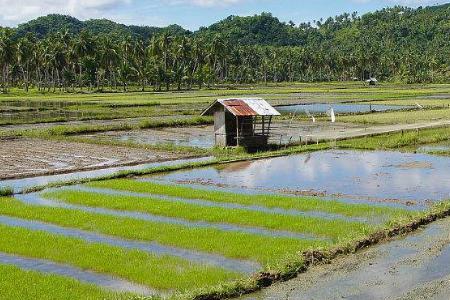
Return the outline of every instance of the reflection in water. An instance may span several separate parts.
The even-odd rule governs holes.
[[[120,292],[129,292],[144,295],[153,295],[158,293],[146,287],[107,275],[86,271],[70,266],[60,264],[45,260],[21,257],[4,253],[0,253],[0,263],[3,264],[16,266],[22,269],[36,271],[44,273],[56,274],[61,276],[70,277],[83,282],[94,284],[107,289]]]
[[[246,261],[229,259],[218,255],[205,253],[179,248],[161,245],[155,242],[148,242],[127,240],[77,229],[61,227],[56,225],[43,223],[38,221],[28,220],[4,216],[0,215],[0,224],[4,224],[8,226],[24,228],[36,231],[42,231],[57,235],[81,239],[90,243],[101,243],[126,249],[139,250],[158,255],[170,255],[185,259],[201,264],[205,264],[228,269],[237,272],[250,273],[254,272],[260,268],[258,264]]]
[[[214,159],[211,157],[201,157],[203,158],[185,159],[151,163],[132,166],[123,166],[87,171],[81,171],[64,174],[50,175],[19,179],[6,180],[0,181],[0,187],[12,187],[16,193],[24,190],[27,188],[40,185],[46,185],[50,183],[67,181],[90,178],[93,178],[110,175],[123,171],[141,170],[164,166],[171,166],[194,162],[201,162]]]
[[[217,168],[212,167],[178,172],[164,175],[159,179],[163,180],[193,182],[224,186],[232,188],[293,191],[303,191],[307,190],[322,191],[329,195],[336,195],[383,199],[398,199],[412,201],[423,205],[427,200],[438,201],[450,198],[450,158],[433,156],[424,154],[407,154],[403,153],[378,151],[374,152],[346,151],[330,151],[259,160],[244,164],[231,164]]]

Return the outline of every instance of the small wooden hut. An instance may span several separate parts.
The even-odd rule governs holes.
[[[278,116],[281,114],[264,100],[259,98],[241,98],[237,99],[221,99],[217,100],[206,109],[201,116],[210,115],[214,115],[214,124],[215,144],[220,147],[237,146],[243,146],[247,148],[261,148],[267,146],[271,128],[273,116]]]

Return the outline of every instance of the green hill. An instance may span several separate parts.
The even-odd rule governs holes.
[[[16,32],[17,36],[21,37],[28,33],[33,33],[39,38],[43,38],[50,34],[66,30],[72,34],[79,34],[82,30],[86,30],[94,35],[105,34],[113,34],[122,36],[126,36],[130,35],[136,37],[147,39],[156,34],[167,31],[175,35],[189,34],[189,31],[185,30],[177,25],[173,25],[163,28],[147,26],[129,26],[121,24],[105,19],[93,19],[85,21],[81,21],[73,17],[64,15],[52,14],[51,15],[43,16],[18,26]]]

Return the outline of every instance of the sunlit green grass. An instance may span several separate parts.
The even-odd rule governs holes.
[[[300,197],[277,195],[260,195],[238,194],[228,192],[208,190],[196,189],[189,187],[177,185],[163,184],[152,182],[144,182],[128,179],[117,179],[119,180],[100,181],[89,183],[88,186],[114,189],[118,190],[161,195],[165,195],[190,199],[200,199],[217,202],[231,203],[247,205],[258,205],[270,208],[294,209],[302,211],[319,211],[338,214],[350,217],[388,216],[404,214],[405,210],[362,204],[349,204],[338,201],[328,200],[312,197]]]
[[[27,94],[23,90],[17,89],[11,89],[11,93],[4,95],[0,95],[0,101],[11,100],[38,101],[68,101],[91,102],[130,103],[145,103],[157,101],[162,104],[197,103],[201,102],[206,103],[211,101],[218,97],[237,96],[267,95],[276,94],[306,93],[363,94],[371,94],[378,98],[383,98],[379,94],[386,98],[399,97],[411,97],[445,93],[450,91],[450,85],[446,84],[432,84],[426,85],[418,84],[414,85],[398,84],[381,84],[375,87],[370,87],[359,82],[328,82],[326,83],[286,83],[263,85],[236,85],[211,89],[178,92],[176,91],[154,93],[156,92],[141,92],[137,91],[124,93],[120,92],[108,93],[65,93],[61,92],[51,93],[43,93],[33,89]]]
[[[418,99],[414,98],[408,99],[401,99],[387,100],[377,101],[363,102],[364,104],[383,105],[393,105],[410,106],[414,106],[418,104],[424,107],[450,108],[449,107],[450,103],[450,96],[449,94],[449,98],[443,99]]]
[[[305,240],[277,237],[278,238],[244,233],[223,231],[210,228],[189,228],[178,225],[145,221],[128,218],[122,218],[68,209],[36,206],[28,205],[12,198],[0,198],[0,214],[27,219],[37,220],[51,223],[66,227],[71,227],[134,240],[153,241],[166,245],[219,254],[232,258],[253,260],[261,263],[266,267],[279,263],[283,259],[300,251],[328,246],[329,242],[317,240]],[[356,235],[351,238],[358,238],[363,235]]]
[[[444,109],[420,110],[407,111],[385,112],[369,114],[359,115],[355,115],[341,116],[336,119],[340,122],[356,123],[371,124],[407,124],[419,122],[430,121],[450,120],[450,108],[446,108]]]
[[[0,224],[0,252],[28,257],[48,260],[77,267],[86,270],[109,274],[160,290],[170,290],[174,289],[181,291],[213,285],[239,278],[239,274],[210,266],[196,264],[183,259],[169,256],[157,256],[146,252],[135,250],[129,250],[104,244],[93,244],[78,239],[55,235],[44,232],[6,226]]]
[[[43,193],[43,197],[50,199],[56,199],[67,203],[120,210],[133,211],[184,219],[192,221],[204,221],[214,223],[227,223],[248,226],[310,234],[331,238],[336,241],[340,238],[347,238],[356,234],[365,234],[370,231],[369,226],[363,223],[336,219],[332,220],[316,217],[296,216],[266,213],[239,209],[230,209],[214,207],[208,207],[164,200],[153,198],[146,199],[137,197],[104,195],[95,193],[62,190]]]
[[[417,131],[413,130],[409,131],[385,134],[371,137],[366,137],[347,140],[338,142],[338,146],[342,148],[365,149],[369,150],[382,149],[397,149],[407,147],[407,149],[416,145],[429,144],[437,143],[443,141],[450,140],[450,126],[446,126],[448,127],[424,129]]]
[[[96,300],[115,299],[113,300],[126,299],[132,299],[132,295],[114,293],[105,291],[94,285],[82,283],[72,279],[61,276],[41,273],[33,271],[26,271],[13,266],[5,265],[0,265],[0,299],[11,300],[37,299],[42,300]]]

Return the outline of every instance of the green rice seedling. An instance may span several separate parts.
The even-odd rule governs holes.
[[[271,237],[245,233],[224,231],[211,228],[190,228],[179,225],[146,221],[129,218],[122,218],[62,208],[34,206],[25,204],[13,198],[0,198],[0,214],[20,218],[45,222],[71,228],[76,228],[133,240],[152,241],[165,245],[218,254],[231,258],[251,260],[256,261],[267,267],[281,260],[290,254],[315,248],[321,248],[330,245],[329,241],[315,240],[303,240],[280,237]],[[355,234],[352,238],[356,238],[360,236]]]
[[[338,146],[342,148],[367,149],[369,150],[382,149],[396,149],[425,144],[437,143],[443,141],[450,140],[450,127],[446,127],[425,129],[400,132],[385,134],[369,137],[357,138],[338,142]]]
[[[232,209],[202,206],[184,203],[168,201],[155,198],[143,198],[127,196],[116,196],[85,192],[63,190],[47,192],[43,194],[43,198],[54,199],[68,203],[119,210],[133,211],[184,219],[192,221],[204,221],[214,223],[227,223],[255,227],[261,227],[274,230],[279,230],[310,234],[330,238],[337,240],[342,237],[346,238],[356,233],[360,234],[369,232],[369,226],[363,223],[337,219],[330,220],[316,217],[298,216],[275,214],[238,209]]]
[[[17,300],[29,299],[52,300],[56,299],[63,300],[83,300],[87,299],[94,300],[99,300],[110,299],[119,300],[132,299],[133,295],[114,293],[103,290],[97,286],[79,282],[76,280],[57,275],[48,274],[44,274],[34,271],[26,271],[14,266],[4,265],[0,265],[0,299]]]
[[[55,235],[44,232],[0,225],[0,252],[38,259],[44,259],[100,273],[110,274],[137,283],[145,285],[157,290],[165,291],[174,290],[181,291],[213,285],[239,278],[239,274],[215,267],[196,264],[183,259],[169,256],[158,256],[138,250],[129,250],[104,244],[90,243],[78,239]]]
[[[184,186],[158,183],[152,182],[145,182],[128,179],[118,179],[114,180],[92,182],[86,185],[94,187],[114,189],[124,191],[132,191],[140,193],[144,193],[177,197],[189,199],[200,199],[217,202],[232,203],[247,205],[258,205],[270,208],[294,209],[302,211],[319,211],[338,214],[351,217],[354,216],[372,216],[395,215],[407,213],[404,210],[363,204],[349,204],[337,201],[320,199],[316,197],[301,197],[278,195],[259,195],[237,194],[228,192],[208,190],[196,189]]]

